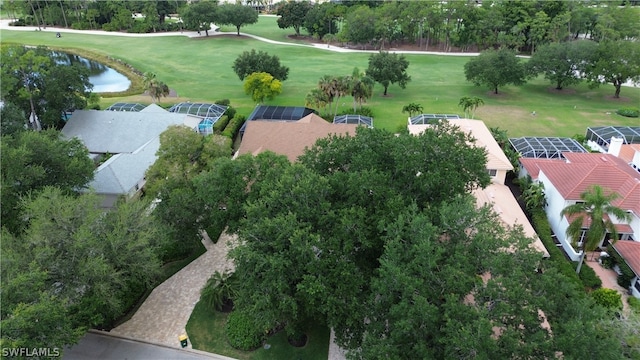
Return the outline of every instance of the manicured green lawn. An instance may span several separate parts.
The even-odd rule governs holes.
[[[70,34],[57,39],[51,32],[10,31],[2,30],[2,42],[87,49],[123,60],[142,72],[151,71],[178,93],[179,99],[162,99],[163,104],[186,100],[211,102],[228,97],[240,114],[249,115],[256,105],[243,91],[241,82],[232,69],[233,60],[242,52],[251,49],[262,50],[279,56],[282,63],[290,68],[289,78],[283,83],[283,94],[266,104],[297,106],[303,106],[305,95],[317,85],[318,79],[324,75],[350,75],[354,67],[367,69],[369,53],[337,53],[307,46],[276,45],[237,36],[189,38],[180,36],[143,38]],[[402,107],[411,102],[422,104],[425,113],[463,113],[457,105],[462,96],[479,96],[486,104],[477,110],[476,117],[485,121],[490,126],[508,130],[510,136],[571,136],[575,134],[584,134],[588,126],[609,125],[638,126],[638,119],[625,118],[614,114],[619,107],[640,106],[640,88],[623,88],[620,99],[611,99],[614,89],[611,84],[592,90],[584,84],[567,89],[560,93],[552,90],[553,86],[542,79],[537,79],[521,87],[504,86],[496,96],[484,88],[475,87],[464,79],[463,67],[469,58],[461,56],[407,55],[410,65],[408,71],[412,79],[405,90],[392,84],[387,97],[382,97],[383,88],[378,84],[374,89],[374,97],[365,105],[373,109],[375,126],[393,131],[406,126],[407,116],[401,112]],[[242,31],[280,40],[293,33],[293,29],[279,30],[273,17],[261,17],[259,23],[242,29]],[[101,105],[105,107],[118,101],[150,103],[149,97],[140,96],[103,99]],[[346,97],[339,100],[339,112],[352,107],[352,98]]]
[[[326,360],[328,356],[329,340],[330,335],[328,328],[318,325],[310,327],[307,332],[308,336],[308,342],[304,347],[298,348],[289,345],[284,332],[280,332],[269,338],[266,343],[270,345],[269,349],[260,348],[250,352],[233,349],[227,342],[224,330],[228,314],[212,311],[202,303],[198,301],[187,324],[186,330],[193,348],[243,360],[248,359],[256,360],[283,359]]]

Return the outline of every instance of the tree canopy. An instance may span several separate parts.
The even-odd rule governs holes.
[[[219,6],[218,7],[216,19],[219,25],[232,25],[236,27],[238,37],[240,34],[240,28],[243,26],[256,23],[258,20],[258,13],[254,8],[240,4],[225,3]]]
[[[406,73],[409,63],[403,55],[399,55],[395,53],[381,51],[377,54],[372,54],[369,58],[369,64],[365,74],[370,77],[375,81],[380,83],[384,88],[384,95],[387,96],[388,85],[397,83],[403,90],[411,79],[411,77]]]
[[[599,44],[596,53],[595,60],[591,66],[587,68],[587,78],[592,86],[597,86],[603,83],[611,83],[615,88],[614,97],[619,99],[622,85],[627,82],[640,83],[640,43],[633,41],[620,40],[616,41],[607,41]]]
[[[255,72],[246,77],[244,84],[244,90],[247,95],[251,95],[253,101],[260,103],[263,103],[265,99],[272,99],[283,91],[281,82],[270,74],[265,72]]]
[[[312,7],[311,3],[308,1],[288,1],[286,2],[281,2],[278,7],[276,13],[279,17],[277,20],[278,27],[282,29],[290,28],[294,28],[296,36],[300,36],[300,28],[304,25],[306,16],[309,11]]]
[[[32,192],[36,192],[48,186],[55,186],[69,193],[85,188],[93,178],[94,170],[94,165],[85,146],[80,140],[75,138],[70,140],[62,139],[60,133],[54,130],[40,131],[24,131],[11,135],[3,135],[0,144],[2,156],[1,161],[1,170],[2,225],[15,233],[19,233],[24,226],[21,219],[19,208],[20,197],[24,196]]]
[[[525,71],[524,66],[516,56],[514,51],[503,48],[498,50],[488,50],[484,51],[478,56],[471,59],[465,64],[464,69],[466,79],[478,86],[487,86],[494,91],[498,95],[498,88],[509,84],[520,85],[525,82]]]
[[[208,193],[210,208],[227,207],[217,212],[239,232],[239,245],[232,250],[239,285],[235,311],[253,315],[257,327],[264,330],[283,325],[289,334],[296,334],[309,319],[320,320],[336,331],[336,342],[348,350],[348,358],[365,359],[464,358],[470,356],[509,358],[525,355],[532,358],[554,357],[560,351],[566,356],[580,358],[591,352],[603,357],[621,350],[615,332],[602,331],[608,314],[553,268],[547,268],[520,229],[505,229],[490,206],[478,209],[468,190],[488,184],[485,149],[474,147],[472,138],[444,121],[418,136],[392,134],[376,129],[359,128],[355,136],[322,138],[292,165],[284,157],[266,153],[255,158],[245,155],[234,161],[222,160],[197,183],[202,187],[215,183]],[[575,331],[580,327],[587,338],[574,343]],[[551,329],[542,325],[548,319]]]
[[[78,64],[67,65],[55,62],[56,55],[51,51],[43,47],[29,48],[22,46],[2,46],[2,60],[0,67],[0,81],[3,100],[10,102],[19,107],[28,117],[23,120],[30,127],[34,129],[45,128],[61,128],[63,124],[63,113],[86,107],[92,86],[88,79],[89,75],[88,69]],[[30,116],[35,114],[35,118]],[[37,124],[35,119],[39,119]]]
[[[256,51],[253,49],[250,51],[245,51],[236,58],[233,65],[233,70],[238,76],[240,80],[244,80],[250,74],[258,72],[263,72],[271,74],[275,78],[281,81],[285,81],[288,78],[289,68],[280,64],[280,58],[276,55],[270,55],[266,52],[262,51]]]
[[[148,202],[135,202],[119,204],[117,209],[106,213],[100,207],[100,198],[95,195],[67,196],[58,188],[46,187],[39,194],[26,197],[22,204],[24,216],[30,219],[24,234],[12,235],[2,229],[2,260],[0,264],[2,287],[1,319],[3,347],[40,347],[59,348],[76,343],[88,328],[106,326],[124,313],[154,281],[160,270],[160,250],[165,238],[161,226],[148,213]]]
[[[542,74],[555,85],[557,90],[562,90],[564,87],[579,83],[586,75],[587,67],[593,62],[597,47],[597,43],[587,40],[581,40],[579,41],[547,44],[538,48],[526,65],[528,72],[534,75]]]

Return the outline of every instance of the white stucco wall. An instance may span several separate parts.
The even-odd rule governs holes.
[[[579,261],[580,252],[576,252],[571,244],[571,241],[567,239],[566,230],[569,225],[565,217],[560,215],[561,211],[567,206],[576,202],[569,202],[564,199],[559,192],[542,171],[540,171],[538,178],[539,182],[544,184],[545,193],[547,204],[545,211],[552,230],[565,251],[573,261]]]

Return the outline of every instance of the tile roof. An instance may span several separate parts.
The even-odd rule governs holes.
[[[618,156],[620,158],[627,163],[631,163],[636,152],[640,152],[640,144],[622,144],[620,152]]]
[[[327,137],[332,134],[343,135],[355,135],[356,129],[359,125],[351,124],[333,124],[326,121],[320,117],[314,114],[310,114],[294,122],[280,122],[255,120],[246,122],[246,127],[238,153],[240,155],[249,153],[255,155],[261,152],[269,150],[279,154],[287,156],[290,161],[295,162],[298,157],[304,153],[305,148],[313,146],[318,139]]]
[[[619,240],[613,244],[613,246],[626,262],[636,275],[640,276],[640,242],[633,241],[627,240]]]
[[[507,226],[512,227],[518,225],[522,226],[526,236],[534,239],[532,246],[537,250],[542,253],[544,257],[549,257],[549,253],[521,208],[507,185],[492,183],[484,189],[475,189],[472,193],[476,199],[476,204],[480,207],[486,205],[490,205],[499,216],[500,220]]]
[[[534,170],[538,167],[566,200],[580,200],[580,194],[586,191],[593,185],[599,185],[607,191],[612,191],[619,194],[620,198],[612,202],[612,204],[625,210],[630,210],[640,217],[640,174],[621,159],[609,154],[591,153],[563,153],[568,162],[558,160],[550,161],[541,161],[541,159],[530,159],[523,162],[527,170]]]
[[[493,136],[483,121],[479,120],[463,119],[447,119],[446,121],[453,125],[457,126],[463,131],[473,136],[476,140],[475,144],[479,147],[484,147],[487,151],[487,169],[506,170],[512,170],[513,166],[493,137]],[[408,129],[411,134],[416,135],[421,133],[431,125],[419,124],[414,125],[408,125]]]

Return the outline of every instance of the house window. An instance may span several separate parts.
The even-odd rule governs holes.
[[[635,282],[634,286],[639,293],[640,291],[640,278],[637,278],[636,282]]]
[[[497,174],[497,170],[493,169],[489,169],[487,170],[488,174],[492,177],[495,177]]]

